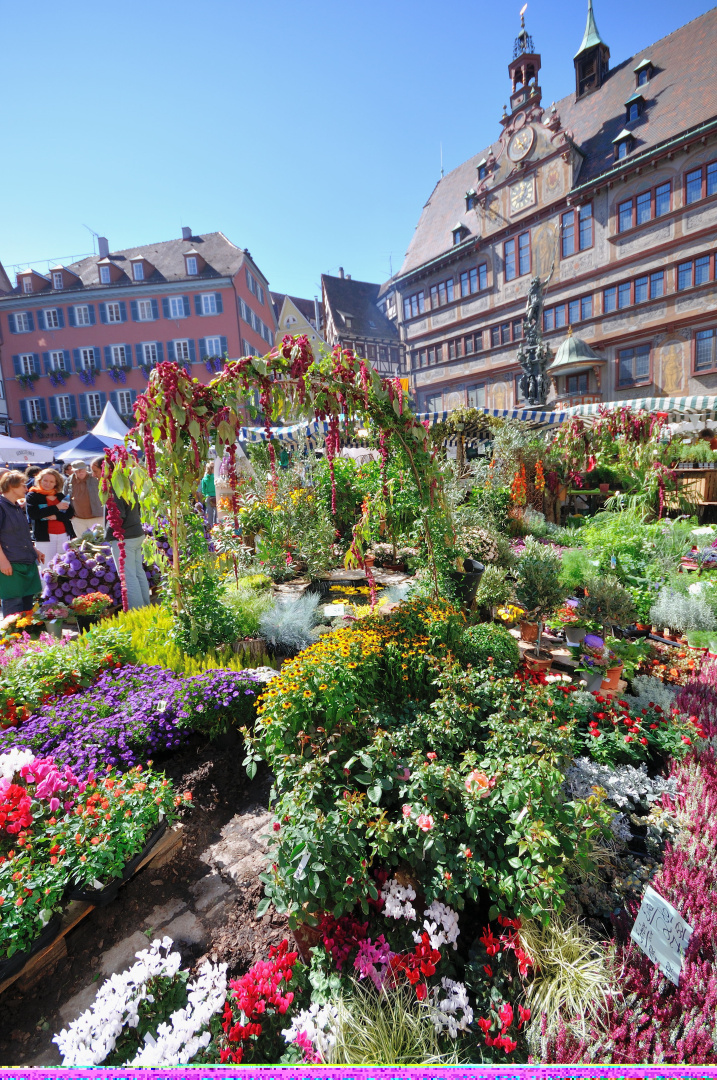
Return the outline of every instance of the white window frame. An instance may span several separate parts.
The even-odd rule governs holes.
[[[26,410],[29,423],[35,423],[42,422],[42,414],[40,404],[42,399],[38,397],[25,399],[26,403]]]
[[[132,412],[132,394],[130,390],[123,390],[115,392],[117,393],[118,412],[122,415],[129,416]],[[128,396],[129,406],[126,410],[122,408],[122,400],[124,395]]]
[[[34,354],[31,353],[27,354],[20,354],[18,358],[20,365],[20,375],[24,376],[37,374],[36,373]]]
[[[122,322],[122,312],[119,302],[107,302],[105,306],[107,323],[110,324],[117,324]]]
[[[198,267],[197,258],[194,256],[187,256],[185,259],[187,276],[196,276],[198,273]]]
[[[133,281],[145,281],[144,270],[144,266],[142,262],[136,262],[132,264],[133,276]]]
[[[99,271],[100,283],[105,284],[111,283],[111,272],[109,266],[100,266]]]
[[[218,313],[217,310],[216,293],[207,293],[205,294],[201,294],[201,315],[213,315]]]
[[[244,356],[259,356],[258,350],[253,346],[245,339],[242,339],[243,353]]]
[[[46,329],[56,329],[60,328],[60,322],[58,308],[51,308],[49,309],[44,309],[44,317]]]
[[[181,296],[177,297],[169,297],[169,306],[170,318],[174,319],[185,318],[184,297]],[[175,309],[175,305],[181,305],[181,313],[178,313]]]
[[[15,329],[17,333],[25,333],[30,332],[30,328],[29,313],[25,312],[15,313]],[[21,320],[22,326],[20,323]]]
[[[141,344],[143,361],[144,365],[152,365],[158,363],[158,348],[156,342],[147,342]],[[154,356],[148,356],[148,351],[154,351]]]
[[[63,275],[61,271],[53,271],[52,277],[53,279],[53,288],[58,289],[63,289]]]
[[[152,300],[137,300],[137,313],[138,321],[154,321],[154,314]],[[149,315],[145,313],[149,311]]]
[[[90,326],[91,324],[89,305],[75,305],[74,308],[75,323],[77,327],[84,326]]]
[[[175,339],[173,343],[175,359],[178,362],[191,360],[188,339]],[[181,348],[182,355],[180,355],[180,346]]]
[[[221,340],[221,336],[213,336],[205,338],[205,354],[208,358],[215,357],[222,358]],[[217,348],[215,349],[210,348],[210,342],[216,343]]]
[[[23,277],[23,294],[32,294],[33,290],[32,278],[29,276]]]
[[[57,418],[61,420],[68,420],[73,418],[72,414],[71,401],[70,395],[57,395],[55,398]]]
[[[110,345],[110,354],[112,366],[117,367],[124,367],[127,363],[127,352],[126,347],[123,343],[119,345]]]
[[[88,392],[86,395],[86,407],[88,419],[98,419],[101,417],[103,409],[100,392]],[[99,411],[93,412],[90,406],[90,402],[93,402]]]
[[[94,371],[96,367],[95,351],[93,347],[84,347],[79,349],[79,353],[82,370],[89,371]]]
[[[49,353],[50,359],[50,367],[52,371],[61,371],[66,372],[65,359],[64,350],[54,350]]]

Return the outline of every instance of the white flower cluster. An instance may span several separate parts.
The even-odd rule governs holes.
[[[156,939],[149,948],[136,953],[137,962],[125,972],[112,975],[99,990],[92,1006],[53,1038],[63,1058],[63,1066],[85,1067],[101,1064],[113,1052],[117,1040],[125,1027],[137,1027],[139,1020],[139,1006],[143,1000],[154,1001],[146,985],[155,977],[174,978],[181,968],[181,955],[177,952],[170,952],[173,942],[166,935],[162,940]],[[145,1046],[131,1064],[163,1065],[184,1064],[209,1040],[209,1033],[195,1040],[196,1034],[222,1005],[226,996],[226,964],[215,967],[207,964],[202,968],[196,981],[188,986],[189,1000],[187,1007],[172,1014],[168,1023],[159,1025],[157,1041],[145,1035]]]
[[[395,878],[391,878],[385,884],[380,894],[381,898],[384,902],[384,914],[386,918],[414,920],[418,917],[412,903],[416,898],[415,890],[410,885],[402,886]]]
[[[419,932],[413,931],[413,937],[416,944],[421,941],[422,932],[427,931],[429,935],[431,947],[438,950],[443,944],[453,944],[453,950],[457,950],[457,938],[459,934],[458,915],[453,909],[439,901],[433,901],[429,908],[424,911],[423,931]]]
[[[35,760],[35,755],[32,751],[13,748],[0,756],[0,780],[5,779],[12,780],[13,776],[22,768]]]
[[[308,1010],[303,1010],[297,1015],[293,1019],[290,1027],[282,1030],[282,1035],[287,1044],[297,1041],[297,1037],[302,1036],[310,1041],[316,1053],[321,1057],[322,1061],[326,1061],[328,1054],[335,1045],[339,1023],[339,1013],[337,1007],[329,1004],[312,1003]]]
[[[473,1011],[469,1003],[468,994],[464,984],[444,977],[441,981],[441,988],[448,993],[443,999],[439,999],[440,987],[434,987],[431,993],[432,1019],[437,1033],[447,1031],[450,1037],[455,1039],[460,1031],[464,1031],[468,1029],[473,1020]],[[459,1009],[462,1013],[460,1020],[457,1016]]]

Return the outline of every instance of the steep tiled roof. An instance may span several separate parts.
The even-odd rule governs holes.
[[[314,301],[272,291],[271,295],[278,322],[285,297],[287,297],[297,308],[307,321],[314,322],[315,316],[315,310]]]
[[[394,324],[386,318],[377,306],[377,301],[380,285],[351,279],[322,275],[322,285],[325,299],[331,312],[334,324],[340,333],[363,338],[386,340],[398,340],[398,331]],[[351,326],[347,328],[346,315],[351,319]]]
[[[556,104],[563,128],[572,133],[573,140],[585,156],[577,181],[581,185],[615,166],[613,141],[625,126],[625,103],[635,90],[635,67],[648,56],[653,66],[653,77],[641,89],[646,105],[643,116],[629,126],[635,141],[630,157],[655,147],[717,116],[717,80],[715,76],[715,46],[717,42],[717,7],[713,9],[612,68],[601,88],[576,101],[574,91]],[[476,183],[476,167],[487,155],[490,148],[486,148],[439,180],[424,208],[407,252],[400,274],[404,274],[448,251],[452,245],[451,231],[457,219],[475,231],[475,215],[465,210],[465,193]]]
[[[199,279],[235,275],[246,252],[232,244],[221,232],[199,235],[186,240],[177,239],[110,252],[111,262],[125,271],[127,277],[105,288],[115,288],[123,283],[129,284],[131,280],[131,258],[141,256],[155,267],[154,273],[146,278],[147,282],[177,281],[186,279],[184,254],[195,250],[200,253],[206,264],[198,275]],[[95,255],[71,264],[68,268],[79,275],[85,286],[97,286],[99,278],[97,266],[101,256]]]

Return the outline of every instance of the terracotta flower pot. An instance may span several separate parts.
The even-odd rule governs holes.
[[[538,633],[538,624],[526,621],[522,621],[519,623],[521,640],[528,642],[533,642],[537,641]]]
[[[552,655],[541,650],[540,654],[536,655],[535,650],[528,650],[524,655],[524,659],[526,664],[531,671],[535,673],[541,673],[549,671],[552,666],[553,659]]]
[[[601,685],[601,689],[617,690],[618,684],[623,668],[623,664],[622,663],[606,670]]]
[[[312,926],[307,923],[299,923],[293,931],[293,936],[301,958],[304,963],[310,963],[311,959],[311,949],[320,943],[321,939],[321,931],[319,925]]]
[[[609,484],[607,483],[601,483],[598,485],[600,492],[604,493],[608,493],[609,491]]]

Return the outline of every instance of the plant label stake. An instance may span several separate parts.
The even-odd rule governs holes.
[[[655,963],[666,977],[678,986],[682,964],[693,930],[691,926],[683,920],[678,911],[649,886],[647,886],[630,936],[653,963]]]

